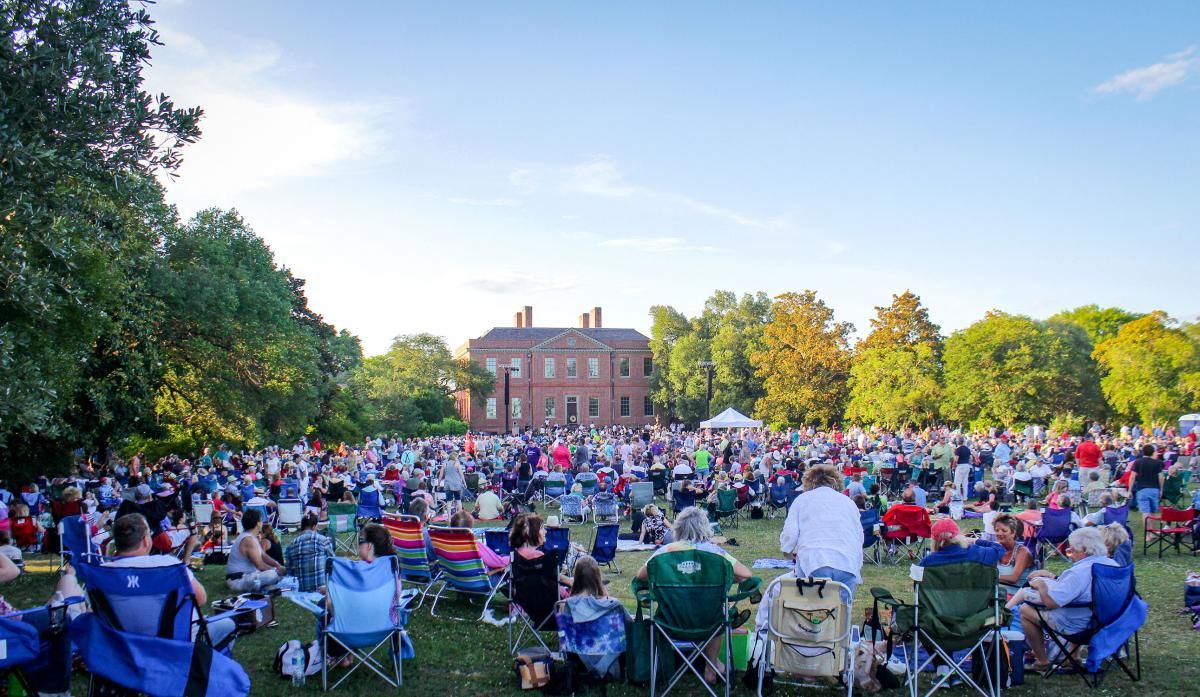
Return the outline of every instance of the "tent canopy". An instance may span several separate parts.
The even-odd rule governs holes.
[[[722,412],[716,416],[700,423],[700,428],[729,428],[760,427],[764,424],[761,420],[751,419],[742,414],[735,409],[731,407]]]
[[[1190,414],[1184,415],[1179,418],[1180,430],[1183,435],[1190,433],[1196,426],[1200,426],[1200,414]]]

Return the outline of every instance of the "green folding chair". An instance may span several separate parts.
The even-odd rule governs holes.
[[[731,489],[719,489],[717,492],[717,507],[715,513],[718,522],[727,521],[730,527],[737,528],[739,523],[740,516],[740,512],[737,506],[737,490]]]
[[[351,503],[329,503],[328,508],[328,522],[324,529],[324,533],[330,538],[334,546],[335,553],[339,550],[345,551],[352,556],[358,556],[358,545],[357,504]]]
[[[1001,631],[1011,619],[1011,614],[1004,606],[1007,594],[998,586],[998,571],[996,566],[970,562],[926,567],[912,565],[910,575],[913,580],[914,599],[911,604],[899,601],[887,589],[871,588],[875,604],[874,617],[879,617],[879,604],[890,606],[894,614],[894,637],[906,654],[908,670],[907,688],[911,697],[921,695],[921,678],[936,661],[949,667],[949,671],[937,677],[925,693],[926,697],[949,683],[953,677],[985,697],[1000,697],[1002,652],[994,649],[1001,645]],[[983,662],[983,669],[966,666],[968,659]],[[921,647],[928,653],[923,662],[918,660]],[[953,656],[960,652],[959,661]]]
[[[733,676],[732,655],[732,629],[750,619],[750,609],[739,611],[735,603],[746,599],[753,603],[761,601],[761,578],[754,577],[743,582],[731,593],[734,581],[732,565],[720,554],[693,549],[658,554],[647,562],[648,581],[634,581],[633,589],[639,603],[645,607],[651,621],[650,660],[650,697],[666,694],[691,672],[712,697],[717,697],[718,692],[704,681],[704,669],[708,667],[721,676],[725,697],[729,695]],[[724,671],[706,657],[702,651],[708,642],[725,638]],[[671,648],[677,668],[659,692],[660,654]]]

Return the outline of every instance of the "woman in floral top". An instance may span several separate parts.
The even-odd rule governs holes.
[[[668,529],[665,518],[656,505],[652,503],[646,505],[642,511],[644,517],[641,524],[641,529],[638,542],[646,544],[662,545]]]

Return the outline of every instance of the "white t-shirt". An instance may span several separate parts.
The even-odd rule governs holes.
[[[803,493],[792,503],[779,540],[782,552],[795,554],[797,569],[810,574],[821,567],[828,567],[852,574],[861,582],[863,532],[858,509],[850,498],[831,488],[823,486]]]

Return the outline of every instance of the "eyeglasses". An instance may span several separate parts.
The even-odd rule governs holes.
[[[357,543],[360,545],[366,544],[370,544],[369,540],[368,540],[364,538],[360,538]]]

